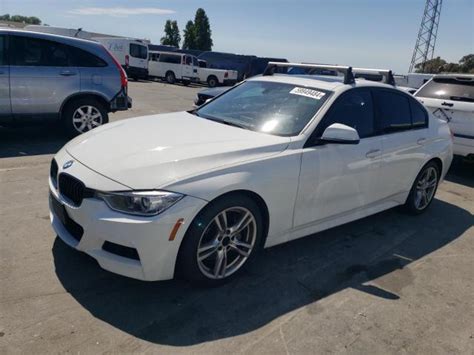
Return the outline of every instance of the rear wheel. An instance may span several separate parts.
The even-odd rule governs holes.
[[[218,81],[216,77],[214,76],[210,76],[207,81],[209,87],[216,87],[218,85]]]
[[[217,285],[239,274],[255,256],[261,243],[263,230],[263,221],[257,205],[252,199],[243,195],[231,195],[213,202],[203,209],[194,220],[186,233],[179,255],[178,266],[183,276],[189,280],[208,285]]]
[[[423,168],[416,178],[406,202],[404,206],[403,206],[406,211],[413,214],[419,214],[425,211],[432,202],[438,186],[440,177],[440,173],[438,165],[434,162],[430,162],[423,167]]]
[[[176,82],[176,78],[173,72],[170,71],[166,73],[166,81],[170,84],[174,84]]]
[[[108,114],[106,109],[100,102],[94,99],[79,99],[67,104],[62,115],[62,120],[65,128],[68,134],[75,136],[86,132],[107,123],[108,121]]]

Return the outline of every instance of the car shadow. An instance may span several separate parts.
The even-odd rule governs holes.
[[[474,188],[474,161],[461,158],[462,157],[455,156],[452,163],[450,168],[445,178],[448,181]]]
[[[218,288],[199,288],[183,281],[175,280],[163,282],[143,282],[115,275],[101,269],[93,259],[66,246],[60,239],[56,238],[52,249],[57,276],[64,287],[78,302],[94,316],[129,334],[154,343],[177,346],[186,346],[248,333],[287,313],[305,306],[307,312],[317,313],[321,309],[317,301],[347,288],[356,289],[373,297],[380,297],[389,301],[404,297],[403,289],[413,283],[417,276],[416,272],[406,266],[439,249],[456,239],[474,223],[472,214],[461,208],[436,199],[427,213],[416,217],[401,214],[394,209],[314,235],[265,250],[243,275]]]
[[[58,127],[51,124],[47,124],[45,125],[36,125],[17,127],[0,127],[0,158],[16,157],[49,154],[53,154],[60,150],[60,148],[71,138],[66,136],[64,132]]]

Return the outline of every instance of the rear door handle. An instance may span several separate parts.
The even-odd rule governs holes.
[[[417,144],[422,145],[426,142],[426,138],[421,138],[417,140]]]
[[[61,71],[60,74],[62,76],[73,76],[77,74],[77,73],[72,71],[66,70],[65,71]]]
[[[380,149],[373,149],[375,150],[371,150],[366,153],[366,157],[369,158],[373,158],[377,157],[380,153]]]

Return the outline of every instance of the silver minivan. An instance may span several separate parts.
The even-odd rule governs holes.
[[[75,135],[83,133],[108,122],[108,113],[131,108],[131,99],[127,95],[128,82],[126,73],[114,57],[99,43],[80,39],[27,31],[0,29],[0,125],[19,125],[34,122],[56,121],[63,126],[69,134]]]

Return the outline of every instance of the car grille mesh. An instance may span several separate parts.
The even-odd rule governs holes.
[[[53,186],[57,189],[57,179],[58,169],[58,165],[55,159],[53,159],[51,163],[50,170],[50,175]]]
[[[59,191],[61,195],[65,197],[72,202],[78,207],[82,202],[84,195],[86,189],[84,184],[79,180],[66,173],[61,173],[59,176]]]

